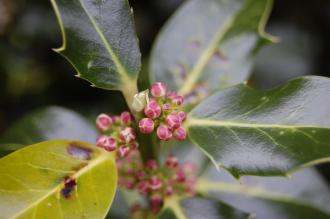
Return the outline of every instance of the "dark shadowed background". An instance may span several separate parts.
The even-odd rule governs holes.
[[[61,46],[61,37],[55,16],[49,0],[0,0],[0,135],[12,124],[26,113],[38,108],[49,105],[60,105],[77,111],[92,119],[97,114],[104,111],[120,112],[125,106],[119,93],[100,90],[90,87],[88,83],[74,77],[75,71],[66,60],[50,49]],[[303,0],[275,0],[274,8],[267,28],[268,32],[281,37],[281,42],[267,47],[259,53],[250,83],[255,86],[262,88],[269,88],[297,76],[310,74],[330,76],[330,0],[317,0],[311,1]],[[131,0],[130,2],[134,10],[136,27],[140,41],[141,50],[144,58],[143,62],[147,63],[151,46],[158,32],[166,20],[180,4],[183,0]],[[330,182],[330,165],[323,165],[319,167]]]

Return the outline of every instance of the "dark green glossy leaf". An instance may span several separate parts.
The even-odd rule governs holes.
[[[138,42],[133,24],[133,18],[131,10],[127,0],[52,0],[53,7],[57,16],[62,33],[63,41],[63,46],[55,50],[63,55],[75,68],[78,72],[78,76],[90,82],[96,87],[113,90],[120,90],[131,98],[136,92],[136,88],[137,78],[141,63]]]
[[[194,198],[190,198],[179,200],[172,199],[167,201],[164,208],[160,214],[159,213],[158,219],[200,219],[204,218],[211,219],[245,219],[249,218],[249,214],[242,211],[236,209],[220,201],[212,199],[200,197],[196,197]]]
[[[7,153],[18,149],[24,146],[42,141],[56,139],[79,140],[85,141],[90,143],[94,143],[97,136],[95,129],[86,119],[77,113],[65,108],[54,106],[36,110],[28,114],[16,122],[1,138],[0,142],[6,145],[0,145],[0,150]]]
[[[316,171],[312,169],[307,169],[294,173],[290,178],[276,177],[266,177],[242,176],[239,182],[236,181],[224,171],[216,172],[212,166],[206,175],[212,179],[213,183],[199,184],[201,190],[208,193],[213,197],[221,200],[241,210],[254,213],[256,219],[261,219],[265,218],[270,219],[285,219],[318,218],[330,218],[330,209],[328,208],[330,199],[330,191],[328,185]],[[222,182],[213,182],[217,180]]]
[[[0,206],[1,218],[34,218],[38,219],[51,218],[68,218],[72,219],[79,218],[104,218],[111,204],[115,193],[117,182],[117,172],[114,158],[111,154],[86,143],[75,141],[54,140],[35,144],[15,152],[1,159],[0,160]]]
[[[211,0],[190,0],[185,3],[168,22],[162,31],[155,44],[151,58],[150,72],[155,75],[155,80],[160,81],[165,81],[173,89],[178,89],[180,94],[186,94],[191,92],[200,82],[205,89],[212,91],[220,87],[224,87],[243,82],[248,78],[252,63],[254,53],[264,43],[272,40],[264,31],[264,27],[272,6],[272,0],[235,0],[231,1]]]
[[[194,109],[189,115],[187,126],[190,139],[201,148],[217,167],[224,167],[237,177],[241,175],[286,175],[300,167],[328,161],[330,157],[330,104],[330,79],[319,77],[305,77],[288,82],[284,85],[268,91],[255,90],[243,84],[217,92]]]

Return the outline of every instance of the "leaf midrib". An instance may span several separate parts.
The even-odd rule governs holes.
[[[113,50],[103,33],[94,19],[90,14],[84,4],[81,0],[77,1],[79,2],[83,10],[92,24],[100,38],[106,49],[110,57],[108,58],[112,59],[115,65],[118,72],[122,78],[121,79],[122,86],[125,87],[125,83],[133,80],[129,75],[127,71]],[[51,0],[60,28],[63,42],[61,47],[57,49],[54,49],[55,51],[60,52],[65,50],[66,48],[66,38],[65,29],[63,24],[63,20],[57,4],[55,0]],[[76,69],[78,73],[79,74],[80,74],[78,70]]]
[[[62,185],[61,183],[60,183],[44,195],[37,200],[35,201],[26,208],[25,208],[13,216],[12,217],[12,218],[16,218],[27,212],[32,209],[43,201],[50,196],[59,191]],[[74,174],[71,176],[77,180],[80,176],[84,174],[88,171],[104,161],[108,160],[110,157],[109,155],[105,154],[103,155],[102,155],[93,160],[85,167],[76,172],[76,174]]]
[[[330,127],[325,127],[314,125],[293,124],[293,125],[280,124],[254,123],[245,123],[233,121],[221,121],[215,120],[201,119],[189,117],[185,125],[186,127],[197,126],[209,126],[230,127],[236,127],[257,128],[273,128],[292,129],[307,128],[328,129],[330,130]]]
[[[97,23],[93,17],[88,11],[84,3],[80,0],[79,1],[79,2],[81,5],[81,6],[85,12],[90,21],[91,22],[104,45],[106,49],[113,61],[118,71],[118,72],[122,77],[121,81],[123,85],[127,80],[131,80],[128,73],[113,50],[111,46],[104,35]]]
[[[195,84],[199,78],[201,73],[216,49],[217,49],[219,45],[218,45],[224,37],[229,29],[230,29],[235,19],[235,18],[236,13],[234,16],[230,16],[227,19],[218,31],[217,31],[207,47],[201,54],[198,59],[196,63],[193,67],[191,71],[187,74],[188,76],[187,80],[185,80],[181,87],[181,89],[177,92],[181,95],[186,95],[192,88]]]
[[[325,213],[321,208],[313,204],[303,200],[283,194],[276,192],[272,192],[268,191],[261,187],[249,187],[245,185],[222,182],[212,181],[205,179],[200,179],[196,186],[196,190],[201,193],[207,193],[213,191],[243,195],[249,197],[261,198],[267,200],[283,202],[291,203],[300,205],[310,207]]]

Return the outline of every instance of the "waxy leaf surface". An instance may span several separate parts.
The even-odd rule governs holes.
[[[243,84],[217,92],[197,106],[189,115],[187,126],[190,139],[201,148],[217,167],[224,167],[237,177],[241,175],[286,175],[300,167],[330,161],[330,79],[321,77],[304,77],[287,82],[283,85],[268,91],[255,90]]]
[[[135,92],[138,72],[139,72],[141,63],[138,42],[133,24],[133,18],[131,10],[127,0],[52,0],[53,7],[58,18],[63,38],[63,46],[55,50],[63,55],[75,68],[78,72],[78,76],[90,82],[96,87],[113,90],[120,90],[124,92]]]
[[[1,141],[0,150],[0,156],[7,154],[25,146],[28,145],[43,141],[55,139],[79,140],[91,143],[94,143],[97,136],[97,133],[93,125],[83,117],[77,113],[66,108],[55,106],[50,106],[42,109],[38,109],[26,115],[21,118],[1,136],[0,143]]]
[[[27,114],[20,119],[11,127],[8,130],[1,138],[1,142],[6,143],[27,144],[31,144],[48,140],[56,139],[79,140],[94,143],[97,136],[97,133],[94,127],[89,121],[79,114],[69,109],[56,106],[52,106],[39,109]]]
[[[154,81],[165,81],[173,89],[179,90],[179,93],[184,95],[196,90],[196,86],[199,85],[208,91],[240,83],[247,79],[252,66],[253,56],[257,49],[267,42],[272,40],[264,31],[264,27],[272,6],[272,0],[234,0],[230,1],[214,0],[191,0],[185,2],[182,6],[167,23],[161,32],[154,46],[151,58],[150,69],[150,73],[155,75]]]
[[[24,148],[0,159],[0,173],[1,177],[0,184],[0,218],[8,219],[9,218],[66,218],[70,219],[81,218],[104,218],[111,205],[115,193],[117,182],[117,172],[114,159],[112,155],[86,143],[75,141],[54,140],[39,143]]]
[[[286,219],[317,218],[330,218],[330,213],[329,204],[330,198],[330,190],[327,183],[317,171],[309,168],[293,173],[291,177],[268,177],[242,176],[239,182],[236,180],[225,171],[218,172],[214,167],[210,166],[203,177],[207,177],[209,181],[202,182],[196,187],[204,193],[205,192],[215,198],[225,202],[236,208],[244,211],[253,213],[255,219],[279,219],[277,218]]]

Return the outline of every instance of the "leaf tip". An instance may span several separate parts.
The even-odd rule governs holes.
[[[256,218],[256,214],[254,213],[250,213],[247,218],[248,219],[255,219]]]

